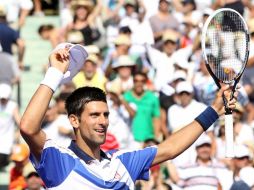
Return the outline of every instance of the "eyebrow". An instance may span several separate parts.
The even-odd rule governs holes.
[[[109,115],[110,112],[108,111],[106,112],[92,112],[88,115],[100,115],[102,113],[104,115]]]

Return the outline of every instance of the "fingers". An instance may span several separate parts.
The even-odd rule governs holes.
[[[70,49],[66,48],[64,49],[60,49],[55,52],[56,58],[60,61],[67,61],[69,58],[69,51],[68,50]]]

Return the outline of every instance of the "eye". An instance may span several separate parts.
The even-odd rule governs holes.
[[[109,112],[105,113],[104,112],[104,117],[107,118],[109,117]]]

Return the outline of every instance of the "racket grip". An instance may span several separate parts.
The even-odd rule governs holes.
[[[230,158],[234,157],[234,144],[233,127],[233,118],[232,114],[226,114],[225,117],[225,156],[228,158]]]

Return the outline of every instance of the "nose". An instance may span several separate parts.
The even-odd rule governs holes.
[[[109,120],[108,122],[108,117],[102,114],[99,118],[99,124],[104,126],[108,126]]]

